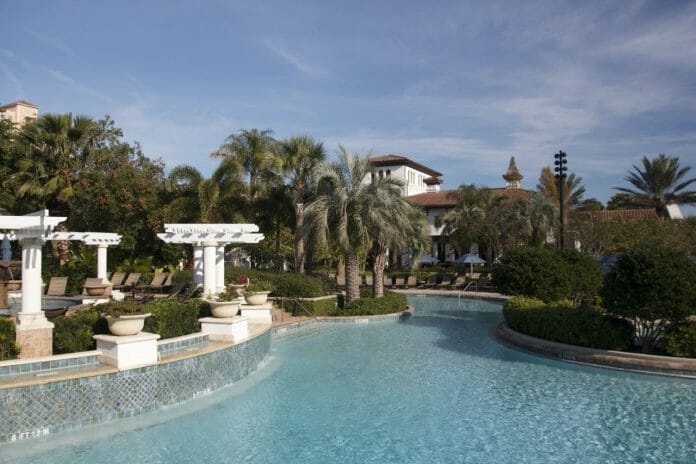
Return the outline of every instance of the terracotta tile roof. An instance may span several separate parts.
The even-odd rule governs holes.
[[[452,189],[448,190],[442,190],[435,192],[428,192],[407,197],[410,202],[419,206],[426,207],[453,207],[457,204],[456,195],[457,189]],[[513,200],[529,198],[534,192],[522,189],[494,188],[488,190],[497,194]]]
[[[386,166],[405,165],[434,177],[438,177],[442,176],[442,173],[438,172],[408,158],[401,156],[388,154],[380,156],[372,157],[368,160],[375,166]]]
[[[618,209],[616,210],[608,210],[594,211],[590,213],[593,219],[603,222],[625,219],[634,220],[639,220],[659,217],[655,209]]]

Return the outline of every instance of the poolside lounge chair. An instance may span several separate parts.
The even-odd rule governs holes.
[[[420,288],[433,288],[437,285],[437,281],[438,277],[437,275],[430,275],[427,280]]]
[[[179,300],[181,301],[185,301],[195,296],[197,293],[202,292],[203,288],[203,284],[198,283],[200,284],[195,284],[191,285],[188,289],[179,295]]]
[[[168,275],[167,273],[155,273],[150,283],[146,285],[138,285],[133,288],[133,292],[139,291],[147,293],[153,293],[157,291],[161,291],[163,288]]]
[[[452,284],[454,277],[450,276],[447,276],[442,279],[441,283],[437,284],[436,287],[438,288],[445,289],[449,289]]]
[[[66,295],[66,290],[68,281],[68,277],[51,277],[49,281],[48,287],[46,291],[46,296],[53,296],[57,297]]]
[[[417,276],[413,275],[409,275],[406,282],[406,288],[415,288],[417,285]]]
[[[463,276],[458,276],[455,281],[454,283],[451,283],[449,288],[453,290],[462,290],[465,286],[467,281],[467,277],[465,275]]]
[[[405,278],[403,277],[396,277],[395,279],[392,287],[395,288],[401,288],[405,286]]]
[[[126,273],[122,272],[114,272],[111,277],[110,279],[111,283],[115,286],[121,286],[123,283],[125,279],[126,275]]]
[[[113,288],[119,290],[123,290],[128,291],[135,287],[140,279],[141,273],[134,272],[129,274],[125,281],[122,285],[114,285]]]

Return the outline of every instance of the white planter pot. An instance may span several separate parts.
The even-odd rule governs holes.
[[[224,301],[219,301],[205,300],[210,306],[213,317],[220,318],[227,318],[231,317],[236,316],[239,310],[240,300]]]
[[[6,285],[8,291],[17,291],[21,289],[21,285],[22,281],[20,280],[9,280]]]
[[[268,291],[264,291],[260,292],[245,292],[244,295],[247,305],[261,305],[267,302],[268,295],[272,292]]]
[[[244,296],[244,289],[246,288],[247,284],[228,284],[228,293],[231,294],[236,294],[236,296],[240,298]]]
[[[104,316],[108,323],[110,332],[114,335],[121,336],[136,335],[142,331],[145,319],[151,315],[149,312],[145,314],[129,315],[123,315],[115,317],[107,315]]]

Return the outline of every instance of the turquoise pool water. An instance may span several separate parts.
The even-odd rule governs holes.
[[[488,330],[501,319],[499,305],[489,302],[413,296],[410,300],[418,311],[406,322],[385,322],[336,326],[274,343],[273,358],[253,376],[232,387],[165,412],[38,441],[0,446],[0,462],[25,463],[391,463],[668,463],[693,463],[696,459],[696,381],[628,373],[569,364],[528,355],[497,344],[488,337]]]

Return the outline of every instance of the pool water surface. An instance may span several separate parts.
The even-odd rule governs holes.
[[[409,297],[416,313],[406,321],[335,325],[310,334],[274,341],[272,359],[255,374],[234,386],[161,413],[30,442],[0,446],[0,462],[25,463],[292,463],[613,463],[693,463],[696,455],[696,381],[575,365],[529,355],[498,344],[489,338],[488,331],[501,320],[500,303],[435,297]]]

